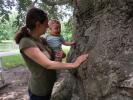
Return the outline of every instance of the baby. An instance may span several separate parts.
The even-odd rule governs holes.
[[[75,44],[75,42],[69,42],[65,41],[63,37],[60,33],[61,33],[61,25],[59,21],[54,19],[52,20],[50,20],[48,24],[49,24],[49,28],[48,33],[45,33],[44,37],[46,40],[49,46],[52,50],[54,54],[55,61],[60,61],[61,63],[62,59],[63,58],[66,56],[66,55],[63,51],[61,46],[62,44],[68,46],[76,45]],[[57,54],[59,52],[63,52],[63,53],[63,57],[62,58],[58,57]]]

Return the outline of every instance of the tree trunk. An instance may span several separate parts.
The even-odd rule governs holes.
[[[70,70],[70,74],[68,73],[69,77],[65,78],[65,79],[70,81],[64,82],[64,86],[70,89],[69,92],[65,88],[66,93],[64,96],[65,99],[53,99],[56,100],[133,100],[133,0],[74,0],[74,16],[75,22],[74,20],[75,28],[74,39],[78,46],[71,48],[68,58],[68,62],[72,62],[75,58],[81,54],[85,53],[89,53],[89,57],[87,61],[83,63],[80,67],[74,70]],[[71,85],[67,85],[71,83]]]

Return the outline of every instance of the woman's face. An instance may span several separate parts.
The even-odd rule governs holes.
[[[44,34],[47,30],[48,26],[48,19],[46,19],[42,25],[42,30]]]
[[[36,30],[38,35],[42,35],[43,34],[47,31],[48,25],[48,19],[47,19],[42,23],[38,22],[36,26]]]
[[[40,36],[46,32],[48,27],[48,19],[46,19],[43,23],[37,22],[36,25],[36,30],[35,28],[36,32],[34,32]]]

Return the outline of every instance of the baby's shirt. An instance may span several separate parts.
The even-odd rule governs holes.
[[[56,51],[57,50],[61,50],[62,49],[61,46],[64,41],[65,43],[65,41],[62,35],[58,35],[58,36],[51,35],[47,33],[45,33],[42,37],[46,39],[47,42],[49,47],[53,50]]]

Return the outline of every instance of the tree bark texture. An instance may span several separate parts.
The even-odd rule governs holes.
[[[78,56],[84,53],[89,53],[89,57],[87,61],[82,64],[79,68],[70,71],[70,75],[71,77],[67,77],[67,79],[70,78],[68,84],[69,84],[71,80],[73,84],[70,85],[71,89],[71,95],[65,97],[70,97],[67,99],[57,99],[60,100],[133,100],[133,0],[73,0],[74,4],[74,22],[75,28],[74,39],[77,44],[77,47],[72,47],[69,53],[67,61],[71,62]]]

